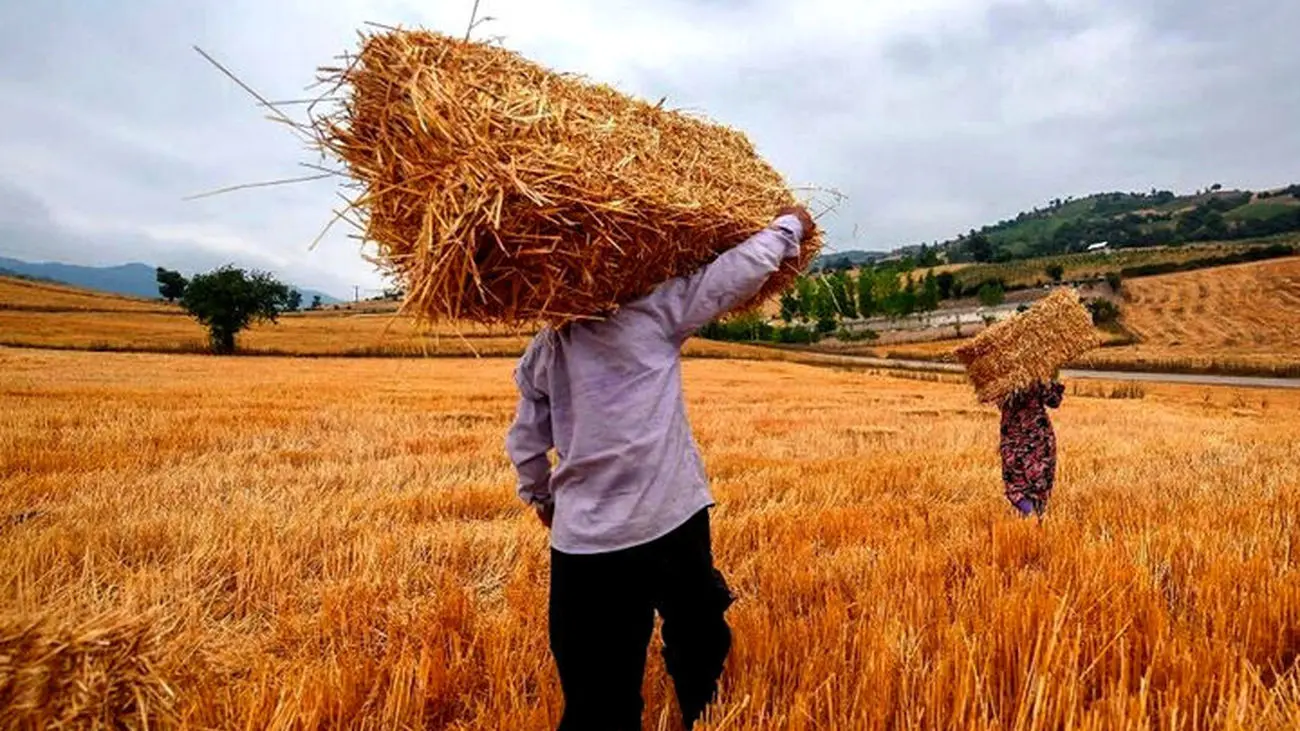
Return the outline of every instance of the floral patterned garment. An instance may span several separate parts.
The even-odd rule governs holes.
[[[1025,512],[1042,512],[1053,488],[1056,468],[1056,440],[1047,409],[1060,407],[1064,394],[1064,385],[1054,381],[1049,384],[1038,384],[1010,396],[1001,404],[1001,454],[1006,497],[1015,506]]]

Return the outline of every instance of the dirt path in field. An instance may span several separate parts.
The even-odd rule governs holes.
[[[1061,375],[1066,378],[1133,382],[1171,383],[1250,388],[1300,389],[1300,379],[1212,375],[1065,369]],[[817,363],[870,366],[882,368],[951,373],[964,373],[964,368],[958,364],[914,360],[875,358],[863,356],[832,355],[818,354]]]

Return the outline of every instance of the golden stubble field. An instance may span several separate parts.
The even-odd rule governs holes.
[[[560,694],[546,645],[546,537],[516,502],[501,440],[513,408],[510,360],[335,360],[70,353],[0,349],[0,724],[19,729],[100,714],[130,726],[264,729],[367,728],[544,729],[559,716]],[[1300,393],[1150,386],[1142,399],[1110,399],[1099,384],[1075,384],[1056,418],[1062,445],[1061,479],[1050,517],[1042,526],[1010,518],[1000,496],[995,414],[974,404],[966,386],[774,363],[709,360],[686,363],[688,400],[718,501],[715,522],[717,559],[741,598],[730,614],[737,639],[711,729],[931,729],[1295,728],[1300,722],[1300,524]],[[646,728],[677,728],[662,664],[651,654]]]
[[[1300,257],[1133,280],[1125,284],[1124,323],[1142,342],[1130,349],[1129,355],[1136,358],[1223,358],[1262,363],[1285,361],[1300,363]]]

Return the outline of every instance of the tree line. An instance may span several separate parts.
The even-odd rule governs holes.
[[[835,271],[819,276],[801,276],[780,297],[780,318],[788,324],[797,321],[818,324],[818,329],[826,332],[834,329],[836,323],[841,320],[886,316],[899,317],[937,309],[941,300],[952,291],[954,280],[950,274],[945,276],[941,286],[940,277],[929,271],[919,282],[909,273],[905,278],[895,269],[878,270],[863,268],[856,273],[849,271]]]
[[[817,323],[819,331],[828,332],[841,320],[864,319],[879,317],[899,318],[937,310],[943,300],[976,295],[984,306],[997,306],[1004,302],[1006,287],[1000,280],[990,280],[963,287],[960,281],[950,272],[935,273],[932,268],[919,278],[910,271],[891,266],[876,268],[861,268],[857,272],[840,270],[818,275],[801,276],[780,297],[780,317],[785,322]],[[1063,271],[1052,273],[1058,281]]]

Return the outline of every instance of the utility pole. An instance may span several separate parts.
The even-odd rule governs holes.
[[[359,302],[359,285],[354,285],[354,302]]]

